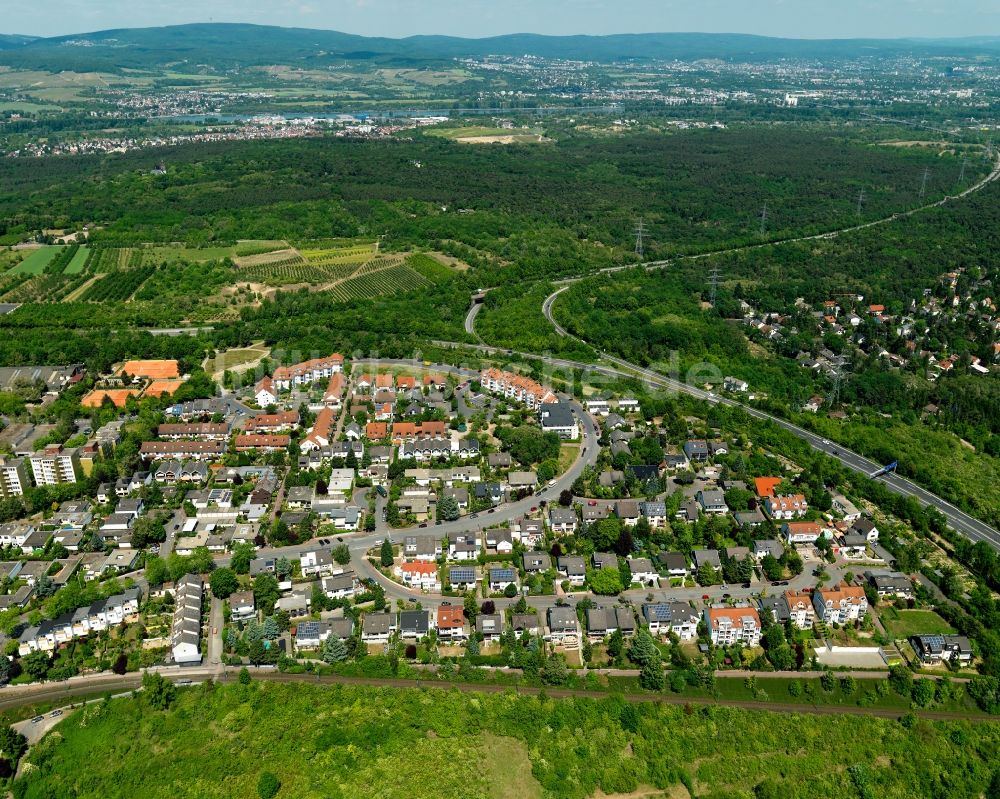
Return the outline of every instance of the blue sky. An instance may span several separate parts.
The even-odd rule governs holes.
[[[333,29],[366,35],[399,36],[435,33],[475,37],[517,32],[554,34],[682,31],[735,32],[808,38],[1000,35],[1000,0],[34,0],[30,3],[2,0],[1,32],[40,35],[57,35],[121,27],[138,27],[193,22],[224,21]]]

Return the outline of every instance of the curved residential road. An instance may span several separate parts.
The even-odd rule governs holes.
[[[758,419],[772,422],[807,442],[814,448],[837,460],[846,467],[856,472],[871,475],[883,466],[838,444],[813,433],[786,420],[758,409],[667,377],[650,369],[645,368],[604,352],[599,352],[602,358],[628,372],[632,376],[639,376],[658,386],[685,393],[713,404],[721,404],[738,408]],[[1000,552],[1000,532],[911,481],[895,473],[890,473],[880,478],[892,492],[917,499],[922,504],[933,506],[944,515],[952,528],[973,541],[984,541]],[[569,287],[564,286],[548,296],[543,303],[543,313],[559,335],[572,338],[585,344],[592,345],[567,331],[554,320],[553,305],[558,295]],[[578,364],[579,368],[587,368],[586,364]]]

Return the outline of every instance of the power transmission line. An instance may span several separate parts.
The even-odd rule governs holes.
[[[761,215],[760,220],[759,233],[762,237],[764,235],[767,218],[767,202],[765,201],[763,206]]]
[[[634,251],[637,257],[642,260],[644,256],[644,235],[646,231],[645,229],[643,220],[640,218],[637,222],[634,230],[635,236],[635,247]]]
[[[964,179],[966,167],[966,158],[964,153],[961,160],[961,166],[959,178],[958,180],[959,184],[964,184]]]
[[[714,264],[709,271],[708,281],[710,289],[710,305],[714,308],[716,304],[717,291],[720,274],[720,267]]]
[[[857,218],[860,219],[862,216],[862,209],[865,198],[865,192],[863,188],[862,188],[859,193],[857,202],[856,213]]]
[[[925,195],[926,187],[929,175],[929,167],[925,167],[922,179],[921,186],[919,194],[919,199],[922,201]]]

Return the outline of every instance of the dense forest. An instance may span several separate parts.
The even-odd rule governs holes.
[[[651,135],[604,137],[568,134],[548,145],[524,147],[469,147],[428,136],[377,142],[326,139],[184,147],[101,158],[7,159],[0,164],[0,235],[93,224],[95,242],[130,245],[147,241],[182,241],[193,244],[254,238],[304,239],[337,236],[380,236],[397,248],[455,241],[512,267],[513,276],[529,278],[578,272],[631,260],[635,221],[641,217],[647,229],[646,252],[651,257],[771,239],[855,222],[858,193],[866,190],[862,218],[877,218],[917,204],[924,167],[929,168],[927,199],[956,189],[960,167],[956,154],[863,145],[834,128],[801,129],[778,125]],[[967,180],[985,169],[986,161],[966,167]],[[151,168],[166,160],[167,175],[150,175]],[[767,223],[761,237],[759,217],[767,203]]]

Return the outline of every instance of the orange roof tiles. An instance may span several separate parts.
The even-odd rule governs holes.
[[[169,378],[175,378],[179,377],[178,361],[174,360],[132,360],[125,363],[122,368],[122,372],[134,377],[141,377],[155,380]]]
[[[459,629],[465,626],[464,607],[457,605],[440,605],[437,610],[437,625],[438,629]]]
[[[776,488],[781,482],[783,478],[775,477],[759,477],[754,480],[756,490],[759,497],[769,497],[774,496],[774,492]]]
[[[408,563],[404,563],[401,567],[401,571],[405,573],[421,575],[435,575],[438,570],[437,563],[426,561],[413,561]]]
[[[388,424],[383,422],[371,422],[366,425],[366,437],[370,440],[381,440],[387,437],[388,431]]]
[[[749,607],[742,607],[740,608],[711,608],[707,609],[708,618],[713,628],[717,626],[718,621],[722,619],[727,619],[734,625],[738,624],[742,625],[743,619],[749,617],[754,621],[757,627],[760,627],[760,620],[759,615],[756,609]]]

